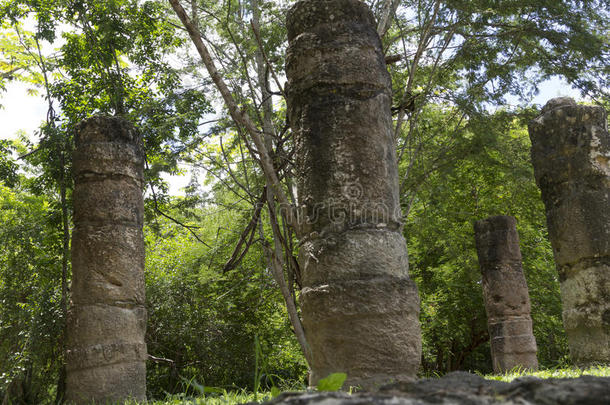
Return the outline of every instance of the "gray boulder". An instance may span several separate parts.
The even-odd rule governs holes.
[[[423,379],[408,383],[399,383],[386,386],[376,393],[359,393],[351,395],[340,392],[283,393],[267,405],[429,405],[458,405],[516,404],[523,405],[529,404],[552,405],[595,405],[607,403],[610,398],[610,378],[587,376],[569,379],[541,379],[533,377],[520,378],[510,383],[485,379],[476,375],[464,372],[453,372],[442,378]]]

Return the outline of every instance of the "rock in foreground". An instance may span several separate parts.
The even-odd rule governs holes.
[[[360,393],[352,395],[341,392],[289,393],[283,394],[267,404],[280,405],[392,405],[461,404],[475,405],[498,404],[539,404],[550,405],[601,404],[610,399],[610,378],[587,376],[570,379],[540,379],[533,377],[518,379],[510,383],[486,380],[476,375],[464,372],[453,372],[442,378],[423,379],[410,383],[403,383],[387,386],[377,393]]]

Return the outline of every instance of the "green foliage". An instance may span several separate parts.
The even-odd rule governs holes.
[[[18,180],[17,172],[18,166],[14,161],[12,154],[14,153],[15,148],[11,141],[4,140],[0,140],[0,184],[4,183],[4,185],[9,187],[13,187],[17,184]]]
[[[61,360],[59,338],[63,324],[61,308],[61,187],[71,199],[70,159],[75,124],[95,113],[126,116],[142,130],[148,166],[145,177],[155,193],[147,192],[146,216],[148,327],[149,352],[159,360],[148,362],[150,397],[163,398],[170,392],[169,403],[229,403],[254,399],[243,391],[210,392],[211,388],[247,387],[253,390],[272,388],[271,397],[288,385],[302,386],[305,368],[263,250],[271,241],[266,213],[252,231],[252,245],[234,269],[223,271],[265,185],[248,141],[213,100],[216,96],[165,1],[157,0],[0,0],[0,91],[11,79],[27,82],[33,93],[42,89],[49,104],[48,122],[40,128],[38,144],[13,145],[0,140],[0,394],[8,390],[33,403],[51,402]],[[529,142],[524,126],[533,111],[490,111],[512,93],[527,101],[543,78],[558,74],[596,100],[608,103],[608,0],[402,1],[383,46],[387,54],[403,54],[403,60],[391,66],[394,112],[407,105],[404,127],[397,131],[402,203],[406,216],[405,235],[409,243],[412,274],[420,289],[425,374],[459,369],[488,371],[491,364],[472,226],[474,220],[493,214],[511,214],[517,218],[537,340],[541,365],[549,367],[565,361],[567,350],[561,320],[557,278],[545,229],[544,213],[529,163]],[[262,127],[261,91],[253,79],[257,48],[249,22],[253,15],[248,2],[197,0],[191,10],[240,106]],[[285,11],[291,2],[259,0],[261,44],[273,70],[281,76],[285,62]],[[274,142],[276,161],[287,167],[282,174],[289,190],[293,182],[291,134],[280,131],[286,124],[284,101],[275,95],[271,120],[280,136]],[[179,162],[187,162],[194,178],[185,199],[170,199],[162,174],[180,172]],[[188,231],[160,215],[161,210],[190,227]],[[15,148],[21,154],[36,150],[18,165],[14,159]],[[23,21],[36,21],[32,33],[24,30]],[[292,287],[299,277],[289,270],[286,275]],[[38,50],[59,46],[52,54]]]
[[[43,82],[43,78],[38,69],[36,57],[28,50],[35,47],[35,44],[32,33],[24,30],[20,24],[15,24],[13,31],[10,26],[9,22],[3,21],[0,25],[0,91],[5,90],[7,83],[14,81],[20,81],[32,85],[39,85]],[[37,93],[33,88],[28,88],[29,95],[33,95]]]
[[[186,389],[182,377],[208,387],[249,387],[256,392],[261,384],[279,384],[281,379],[301,379],[305,370],[302,358],[292,335],[281,299],[267,271],[260,252],[248,256],[237,269],[223,274],[222,267],[234,244],[230,242],[211,251],[188,235],[186,231],[176,225],[156,219],[154,228],[146,232],[147,255],[146,274],[149,321],[147,336],[149,351],[153,356],[170,359],[173,363],[154,363],[149,365],[148,387],[153,397],[163,397],[163,392],[178,393]],[[213,225],[224,220],[209,214],[199,226],[209,232],[209,240],[205,234],[199,236],[212,242],[214,238]]]
[[[34,304],[23,306],[20,323],[3,314],[2,322],[15,321],[5,341],[12,351],[5,356],[12,362],[0,364],[0,394],[8,393],[12,401],[50,402],[59,378],[58,371],[63,360],[62,333],[64,322],[62,303],[62,261],[67,259],[69,246],[62,251],[62,230],[69,231],[72,180],[70,175],[74,128],[81,120],[95,114],[122,114],[138,125],[144,136],[146,152],[150,160],[164,162],[165,171],[175,170],[177,157],[186,141],[191,142],[197,137],[198,121],[210,107],[203,91],[183,88],[178,70],[171,68],[166,58],[181,43],[174,34],[174,27],[165,22],[165,9],[161,3],[149,1],[47,1],[8,0],[0,2],[0,15],[3,22],[0,33],[2,74],[0,88],[6,80],[20,80],[42,88],[48,105],[47,122],[40,126],[38,145],[25,140],[18,153],[26,156],[18,167],[12,160],[13,147],[3,140],[0,146],[0,174],[5,185],[18,188],[10,191],[32,197],[41,196],[47,205],[43,213],[33,205],[30,210],[41,214],[31,223],[46,227],[45,232],[54,232],[55,242],[38,242],[36,238],[19,238],[17,232],[4,246],[17,245],[15,251],[23,254],[22,262],[35,264],[11,265],[11,270],[32,281],[13,285],[16,295],[30,297]],[[48,341],[29,339],[32,330],[45,330]],[[36,24],[34,32],[25,32],[20,23],[28,18]],[[45,56],[60,35],[62,47],[50,56]],[[0,284],[7,283],[13,272],[0,273]],[[160,172],[148,174],[152,181],[160,184]],[[9,211],[7,221],[17,218],[21,211]],[[39,250],[23,252],[29,243],[39,246]],[[0,222],[8,236],[12,228]],[[52,259],[53,265],[41,265]],[[44,280],[39,284],[33,284],[35,280]],[[39,238],[46,234],[40,230]]]
[[[418,186],[418,192],[413,197],[405,230],[410,252],[411,273],[418,284],[422,303],[421,319],[423,336],[424,372],[444,372],[458,369],[489,370],[490,364],[487,329],[473,230],[474,221],[493,215],[511,215],[517,218],[525,273],[532,303],[535,336],[539,342],[539,359],[542,366],[555,366],[567,353],[566,340],[561,321],[559,287],[550,244],[547,239],[544,209],[533,176],[529,155],[530,143],[524,124],[531,115],[528,110],[517,114],[503,111],[470,118],[462,129],[455,131],[452,118],[453,112],[449,108],[424,111],[421,124],[437,135],[426,144],[426,151],[411,168],[411,179],[426,179],[422,182],[407,183],[407,190]],[[439,154],[443,154],[443,164],[429,171]]]
[[[561,322],[558,283],[545,225],[544,212],[529,162],[529,142],[525,128],[534,111],[494,111],[494,106],[503,105],[509,93],[526,102],[535,94],[540,80],[558,74],[599,103],[607,98],[608,59],[607,0],[542,2],[530,0],[502,1],[457,1],[429,2],[401,1],[392,27],[383,40],[387,54],[402,54],[403,60],[390,66],[393,82],[394,111],[405,124],[397,130],[402,205],[406,216],[405,234],[410,252],[410,270],[421,291],[424,373],[441,373],[456,369],[487,370],[490,366],[487,329],[473,234],[473,221],[492,215],[505,214],[517,216],[525,271],[532,303],[535,334],[539,342],[540,364],[552,366],[564,360],[567,353],[566,341]]]
[[[22,0],[6,0],[1,3],[0,14],[4,21],[0,37],[8,46],[1,52],[7,63],[0,58],[0,68],[23,73],[27,67],[28,76],[10,76],[43,88],[49,105],[46,126],[56,128],[59,132],[55,141],[50,141],[48,132],[41,131],[40,149],[48,149],[51,157],[67,152],[67,159],[72,149],[74,128],[82,120],[96,114],[122,115],[138,126],[143,135],[147,155],[151,161],[163,162],[163,172],[176,172],[177,160],[199,136],[198,128],[201,117],[210,111],[210,104],[202,89],[183,85],[185,74],[171,65],[177,48],[184,43],[176,34],[175,26],[167,22],[167,10],[163,3],[156,1],[121,0],[76,2],[69,0],[46,2]],[[27,18],[36,18],[36,29],[34,33],[24,31],[20,22]],[[62,46],[48,57],[39,49],[49,49],[58,41]],[[158,184],[160,180],[158,171],[151,171],[151,180]],[[35,162],[48,168],[56,165],[49,163],[43,158]]]
[[[317,391],[337,391],[341,389],[347,377],[347,373],[333,373],[328,376],[324,378],[319,380],[317,387]]]
[[[559,74],[588,96],[597,99],[607,95],[609,66],[607,60],[609,54],[607,25],[609,17],[607,0],[561,1],[515,0],[501,2],[489,0],[469,1],[460,0],[425,2],[407,0],[401,2],[394,25],[384,39],[390,53],[406,53],[405,63],[392,66],[395,83],[395,95],[399,100],[407,93],[419,94],[418,103],[442,103],[450,99],[466,111],[481,110],[487,104],[503,105],[507,94],[512,94],[527,100],[537,91],[537,85],[542,79]]]
[[[586,369],[582,369],[574,367],[557,367],[549,369],[544,369],[536,371],[516,370],[508,372],[503,375],[483,375],[486,379],[510,382],[515,379],[527,376],[531,376],[543,379],[556,378],[576,378],[584,376],[610,377],[610,367],[606,366],[595,366]]]
[[[60,261],[61,253],[61,235],[56,224],[56,213],[49,199],[23,191],[9,189],[0,183],[0,268],[0,344],[0,394],[8,392],[15,399],[35,403],[47,403],[55,381],[62,356],[59,338],[63,325],[63,317],[60,307],[61,292],[58,282],[61,271]]]

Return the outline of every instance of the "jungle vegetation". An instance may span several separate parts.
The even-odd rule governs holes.
[[[143,134],[146,154],[146,282],[149,317],[147,340],[151,360],[148,365],[149,398],[195,391],[197,386],[252,389],[284,382],[304,385],[307,367],[293,330],[272,264],[277,241],[281,242],[284,267],[280,271],[293,299],[298,301],[299,279],[295,233],[260,204],[279,204],[265,200],[265,175],[257,148],[243,123],[234,121],[180,21],[166,0],[1,0],[0,5],[0,93],[10,81],[20,81],[49,106],[47,116],[36,133],[0,140],[0,397],[10,396],[18,403],[51,403],[61,397],[64,326],[70,287],[69,237],[71,226],[71,156],[75,124],[94,114],[120,115],[133,122]],[[531,168],[527,124],[540,108],[530,103],[541,82],[557,75],[577,89],[585,101],[609,107],[609,0],[442,0],[366,0],[377,16],[393,84],[396,150],[399,160],[400,186],[411,275],[420,289],[423,342],[422,375],[442,374],[454,370],[491,372],[487,328],[473,234],[473,221],[493,214],[516,216],[542,368],[570,365],[561,316],[558,279],[546,230],[544,210]],[[194,22],[237,106],[259,128],[273,128],[267,147],[283,189],[289,197],[293,190],[293,142],[286,120],[283,90],[286,37],[284,19],[290,0],[182,0],[182,4]],[[190,175],[190,184],[178,195],[170,191],[168,175]]]

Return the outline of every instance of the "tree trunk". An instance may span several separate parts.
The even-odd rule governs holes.
[[[357,0],[311,0],[296,3],[288,13],[287,96],[289,120],[295,136],[297,157],[299,228],[301,238],[300,259],[303,277],[301,296],[303,324],[312,353],[311,385],[333,372],[345,372],[348,376],[347,384],[370,389],[392,380],[408,380],[415,376],[420,363],[421,345],[419,321],[419,300],[415,284],[409,279],[406,244],[403,235],[398,190],[398,176],[390,108],[391,85],[373,15],[365,4]]]
[[[143,155],[139,133],[121,118],[94,117],[81,123],[77,130],[76,145],[73,162],[75,185],[73,197],[74,205],[74,226],[72,248],[72,303],[67,322],[66,381],[66,399],[68,403],[114,403],[131,398],[142,401],[146,399],[145,363],[147,355],[144,339],[146,323],[144,272],[143,209],[142,187],[143,181]]]

